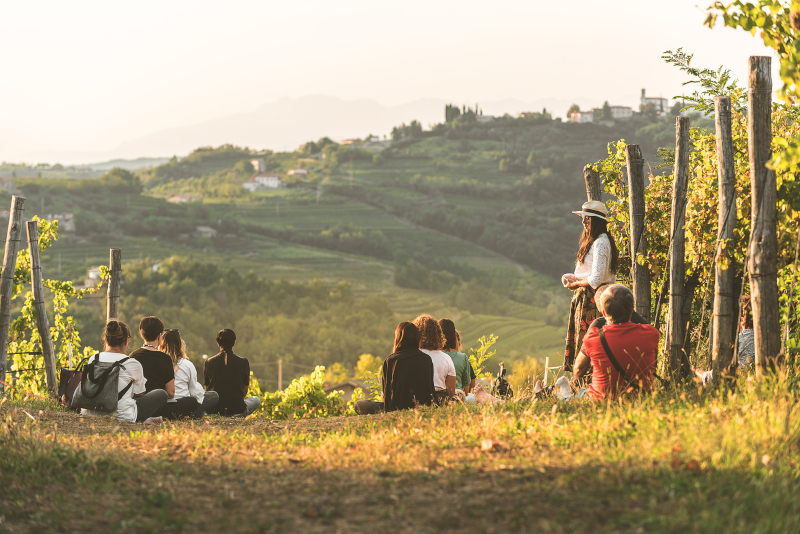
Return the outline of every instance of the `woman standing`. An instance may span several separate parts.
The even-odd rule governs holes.
[[[575,272],[562,275],[562,284],[567,288],[574,291],[571,307],[564,357],[564,371],[571,371],[577,355],[581,350],[583,338],[589,326],[599,314],[595,301],[595,292],[601,286],[615,282],[619,259],[619,253],[614,239],[607,229],[607,221],[608,211],[604,203],[599,201],[590,201],[583,204],[582,210],[573,212],[582,216],[583,230],[579,243]]]

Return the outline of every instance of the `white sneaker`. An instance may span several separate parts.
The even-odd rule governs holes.
[[[558,378],[555,384],[555,391],[558,398],[565,401],[570,399],[572,396],[571,389],[569,384],[569,380],[564,376]]]
[[[159,416],[157,417],[151,417],[145,420],[143,424],[161,424],[163,421],[163,417]]]

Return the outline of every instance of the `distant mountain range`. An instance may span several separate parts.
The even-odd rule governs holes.
[[[397,106],[385,106],[373,100],[348,100],[322,95],[310,95],[295,99],[285,98],[261,106],[251,112],[237,114],[189,125],[160,130],[140,138],[122,142],[116,149],[103,152],[63,152],[22,134],[0,130],[0,161],[38,163],[84,164],[96,168],[107,168],[108,160],[133,159],[134,163],[120,161],[120,165],[138,164],[137,158],[144,158],[142,166],[152,165],[146,161],[174,156],[182,156],[201,146],[215,146],[228,143],[257,149],[292,150],[304,142],[326,136],[338,141],[353,137],[363,138],[368,134],[389,135],[393,126],[417,120],[427,127],[444,119],[444,106],[448,103],[463,104],[439,99],[424,99]],[[524,111],[540,111],[545,107],[556,116],[563,116],[570,104],[577,103],[582,106],[600,105],[597,101],[587,98],[565,99],[545,98],[529,102],[513,99],[478,103],[485,115],[517,114]],[[103,164],[86,164],[87,161],[103,161]]]

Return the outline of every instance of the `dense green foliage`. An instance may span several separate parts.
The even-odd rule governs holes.
[[[733,240],[723,241],[718,238],[719,191],[715,135],[696,127],[691,130],[690,172],[686,206],[686,288],[684,293],[691,308],[691,334],[684,349],[702,368],[710,364],[711,315],[716,261],[735,272],[737,295],[749,293],[749,278],[746,271],[751,224],[751,190],[746,107],[746,95],[726,69],[699,69],[691,67],[691,56],[678,51],[674,54],[667,51],[665,58],[691,75],[700,88],[688,99],[692,106],[707,112],[714,109],[713,97],[720,95],[730,96],[732,101],[732,132],[737,201],[727,209],[736,210],[736,223]],[[778,172],[777,236],[778,240],[778,282],[780,294],[780,329],[786,351],[800,350],[800,323],[796,305],[789,309],[789,303],[798,300],[795,286],[796,260],[800,222],[800,201],[794,192],[798,182],[796,173]],[[652,282],[653,317],[660,311],[655,324],[665,325],[666,306],[658,306],[659,298],[668,283],[673,175],[652,175],[645,190],[647,255],[638,255],[636,262],[649,268]],[[631,256],[628,234],[629,220],[628,190],[625,169],[625,140],[610,144],[608,157],[597,164],[607,192],[618,199],[608,202],[611,213],[609,226],[626,261],[621,263],[619,274],[625,282],[630,282]],[[797,136],[800,113],[795,106],[775,105],[772,114],[773,151],[779,154],[783,140]]]
[[[306,373],[322,362],[342,362],[352,369],[361,353],[388,354],[396,325],[393,314],[386,301],[378,296],[355,297],[348,283],[329,283],[319,280],[307,284],[267,281],[251,273],[242,275],[235,270],[176,256],[160,263],[156,271],[150,261],[135,262],[125,267],[125,298],[121,299],[121,317],[136,331],[140,317],[157,313],[168,328],[178,328],[186,342],[190,356],[196,364],[202,365],[201,354],[212,356],[218,352],[215,342],[216,333],[223,328],[232,328],[237,334],[236,353],[249,359],[254,372],[259,379],[268,374],[274,389],[277,359],[284,360],[284,380]],[[95,316],[94,323],[99,334],[103,318]],[[83,321],[89,323],[92,317],[83,315]]]

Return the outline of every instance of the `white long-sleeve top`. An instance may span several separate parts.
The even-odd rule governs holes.
[[[590,286],[594,289],[603,284],[616,282],[616,273],[611,272],[610,266],[611,262],[611,245],[609,240],[607,234],[603,233],[595,240],[583,261],[576,263],[576,268],[574,274],[578,280],[587,279]]]
[[[197,380],[197,373],[194,364],[189,361],[185,358],[181,358],[178,362],[175,371],[175,388],[174,399],[178,399],[193,396],[199,403],[203,402],[205,391],[203,387]]]

